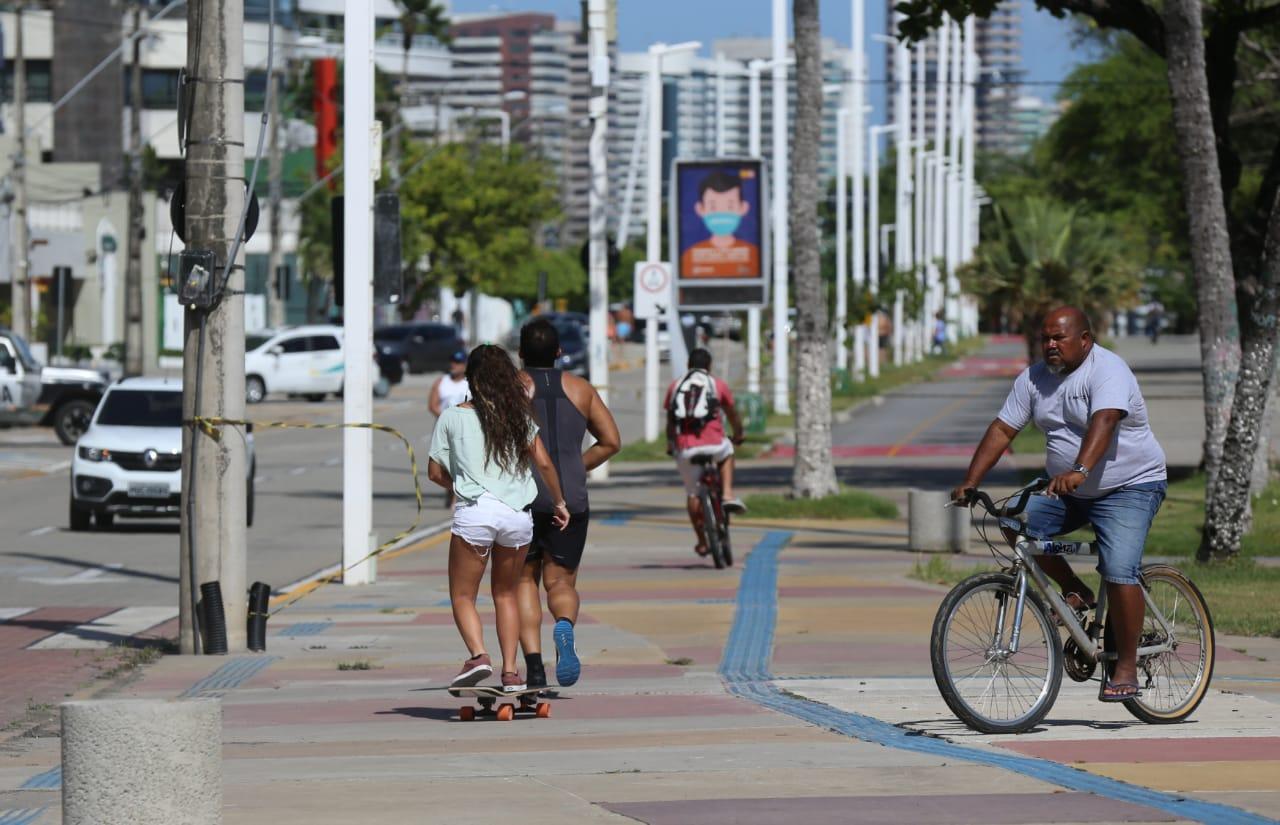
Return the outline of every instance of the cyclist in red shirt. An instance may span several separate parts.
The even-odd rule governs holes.
[[[687,508],[697,541],[695,552],[706,556],[708,549],[702,539],[702,515],[697,490],[701,473],[699,466],[692,461],[696,456],[712,456],[719,466],[722,481],[724,510],[731,513],[745,512],[746,506],[734,494],[734,445],[743,443],[743,424],[734,404],[733,394],[725,381],[710,374],[712,355],[707,349],[698,348],[689,353],[689,371],[670,385],[666,395],[668,454],[673,455],[681,474],[687,498]],[[733,431],[732,439],[726,437],[722,416],[727,417]]]

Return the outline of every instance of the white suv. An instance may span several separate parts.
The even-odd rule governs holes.
[[[72,460],[69,511],[70,528],[75,532],[89,529],[91,515],[97,527],[110,527],[116,515],[135,517],[175,517],[179,515],[181,484],[182,410],[182,385],[179,379],[145,378],[125,378],[111,385],[101,399],[90,424],[78,440]],[[255,456],[252,432],[247,435],[247,525],[253,524]]]
[[[250,338],[246,344],[246,400],[250,403],[257,403],[263,400],[268,392],[302,395],[313,401],[320,401],[329,393],[340,393],[343,387],[344,371],[343,328],[332,325],[308,325]]]

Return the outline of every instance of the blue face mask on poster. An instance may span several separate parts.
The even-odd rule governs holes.
[[[713,212],[703,216],[704,224],[713,236],[725,236],[732,235],[738,228],[741,222],[742,216],[732,212]]]

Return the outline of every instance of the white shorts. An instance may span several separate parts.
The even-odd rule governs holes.
[[[695,496],[702,472],[702,467],[691,460],[695,457],[702,456],[711,456],[717,465],[722,463],[734,454],[733,444],[730,440],[726,439],[719,444],[697,446],[678,452],[675,457],[677,467],[681,474],[686,493],[690,497]]]
[[[484,493],[474,502],[459,500],[455,507],[452,529],[452,533],[475,547],[488,549],[495,545],[512,548],[527,546],[532,542],[532,512],[515,510],[492,495]]]

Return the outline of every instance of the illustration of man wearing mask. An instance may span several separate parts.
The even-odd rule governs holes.
[[[681,276],[687,278],[720,278],[755,277],[760,273],[759,248],[757,244],[735,237],[743,218],[750,210],[750,203],[743,198],[743,185],[740,176],[716,170],[709,173],[699,185],[699,199],[693,207],[710,234],[709,238],[689,246],[681,255]]]

